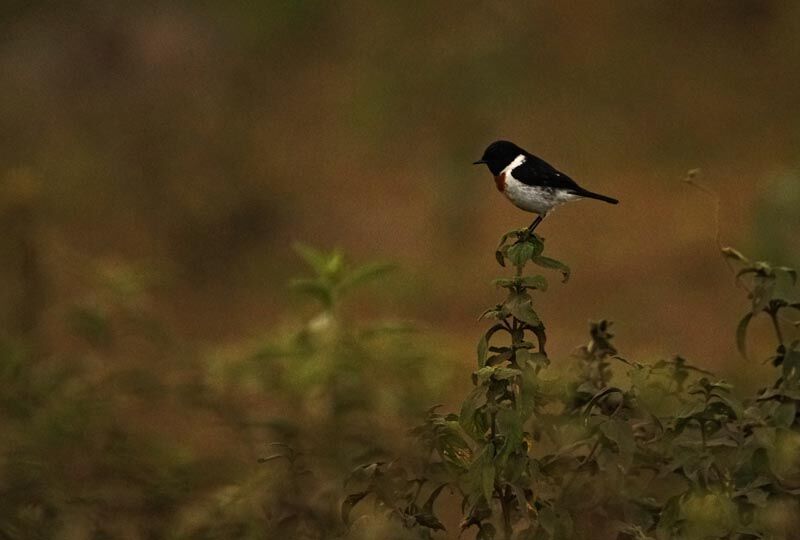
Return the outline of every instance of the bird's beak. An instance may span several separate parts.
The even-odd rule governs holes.
[[[487,161],[482,159],[474,162],[473,161],[473,165],[487,164]]]

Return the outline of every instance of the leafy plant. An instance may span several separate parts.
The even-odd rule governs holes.
[[[426,422],[411,432],[426,452],[426,458],[371,463],[356,470],[351,478],[361,478],[361,485],[346,496],[341,510],[346,523],[373,519],[388,520],[419,538],[430,538],[446,527],[434,508],[441,495],[460,500],[462,530],[475,529],[478,539],[665,538],[784,538],[799,522],[794,508],[800,500],[800,429],[797,418],[800,377],[798,349],[797,323],[785,316],[800,305],[775,295],[775,281],[783,275],[795,282],[795,270],[752,261],[729,247],[722,254],[742,265],[736,279],[747,291],[752,306],[738,327],[737,340],[744,353],[746,325],[761,312],[771,318],[778,343],[772,362],[780,371],[773,386],[746,400],[737,395],[731,385],[678,356],[647,365],[619,356],[608,320],[591,323],[589,342],[574,352],[574,369],[553,371],[546,349],[545,327],[534,307],[534,294],[548,290],[548,282],[544,276],[523,274],[529,263],[561,271],[565,281],[570,269],[561,262],[543,256],[544,240],[525,231],[512,231],[503,236],[495,256],[501,267],[510,262],[514,275],[493,281],[506,297],[480,316],[492,322],[477,345],[477,369],[472,373],[473,390],[465,397],[458,414],[429,409]],[[625,375],[619,378],[614,367],[622,367]]]
[[[334,250],[329,253],[325,253],[309,246],[302,244],[295,244],[295,250],[317,275],[311,278],[298,278],[291,281],[290,285],[294,290],[311,296],[318,300],[326,310],[334,310],[344,295],[358,287],[380,278],[396,268],[393,264],[377,262],[367,264],[354,268],[347,267],[343,253],[339,250]]]
[[[303,298],[313,300],[311,309],[299,308],[295,312],[304,318],[299,325],[280,330],[248,347],[214,355],[209,366],[209,381],[224,402],[232,395],[247,402],[231,419],[259,455],[259,465],[252,477],[227,487],[199,506],[206,518],[185,527],[193,538],[227,538],[230,530],[247,530],[246,538],[333,538],[343,531],[342,512],[336,499],[342,476],[366,459],[382,460],[391,455],[410,451],[407,439],[397,432],[396,425],[411,425],[450,378],[451,366],[427,346],[424,339],[409,325],[392,321],[359,322],[347,307],[347,299],[356,288],[384,278],[394,265],[377,262],[353,267],[339,250],[323,251],[299,244],[295,249],[313,275],[293,280],[289,286]],[[389,476],[395,469],[375,465],[349,484],[353,489],[373,476]],[[358,493],[352,495],[348,504],[355,505]]]

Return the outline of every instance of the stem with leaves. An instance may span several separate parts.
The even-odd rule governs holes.
[[[534,308],[531,292],[547,290],[548,282],[542,275],[524,275],[528,263],[561,271],[564,282],[568,279],[570,270],[564,263],[542,255],[544,248],[543,239],[523,229],[504,234],[496,251],[496,259],[503,268],[509,262],[514,268],[513,277],[494,279],[494,285],[507,291],[506,298],[500,303],[484,312],[480,317],[497,321],[482,336],[478,345],[478,368],[473,374],[474,389],[463,405],[459,420],[462,429],[471,437],[476,457],[468,467],[468,487],[479,488],[468,490],[466,499],[471,508],[463,526],[478,526],[480,538],[489,537],[496,528],[490,522],[494,500],[498,500],[502,519],[503,538],[511,539],[514,516],[524,516],[533,524],[535,520],[530,474],[529,452],[533,439],[526,426],[538,407],[537,398],[538,372],[550,363],[545,350],[546,338],[545,327]],[[497,344],[504,333],[507,337],[506,343]],[[480,520],[474,516],[486,516]]]

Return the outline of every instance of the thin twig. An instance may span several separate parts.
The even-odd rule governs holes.
[[[725,247],[721,240],[721,199],[717,192],[701,183],[697,179],[701,171],[700,169],[690,169],[683,180],[687,184],[707,194],[713,199],[715,208],[714,215],[715,233],[714,238],[718,248],[722,252]],[[736,270],[731,263],[728,257],[724,257],[725,264],[733,275],[736,276]],[[749,293],[752,293],[739,279],[735,280],[737,286]]]

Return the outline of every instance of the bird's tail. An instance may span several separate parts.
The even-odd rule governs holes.
[[[617,199],[596,193],[585,190],[583,190],[577,194],[582,197],[589,198],[598,200],[606,202],[612,204],[618,204],[619,201]]]

